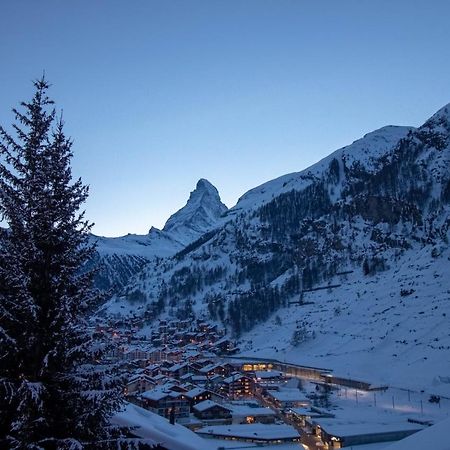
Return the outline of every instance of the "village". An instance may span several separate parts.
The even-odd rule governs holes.
[[[428,427],[449,414],[450,401],[439,397],[429,398],[426,393],[400,392],[386,386],[373,386],[368,383],[339,377],[326,369],[299,366],[275,361],[251,360],[235,356],[239,351],[235,344],[217,325],[200,320],[160,320],[146,336],[128,329],[124,329],[112,323],[97,325],[94,332],[113,342],[113,349],[108,358],[122,363],[127,379],[124,395],[129,405],[136,411],[145,412],[149,421],[157,415],[167,424],[184,427],[209,443],[205,448],[234,448],[258,446],[288,450],[297,448],[328,449],[351,447],[357,450],[376,450],[384,448],[392,441],[396,441]],[[138,427],[133,433],[142,438]]]

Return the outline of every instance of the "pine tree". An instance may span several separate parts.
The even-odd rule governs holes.
[[[87,310],[95,299],[95,293],[91,288],[92,274],[81,270],[94,251],[88,240],[88,233],[92,226],[80,210],[89,192],[80,179],[73,180],[70,166],[72,141],[64,135],[63,120],[56,117],[52,101],[47,97],[48,83],[43,78],[34,83],[35,93],[31,101],[21,103],[23,112],[13,109],[16,120],[13,126],[13,135],[0,126],[0,214],[9,227],[1,243],[0,264],[0,448],[21,449],[69,449],[109,447],[117,435],[109,425],[109,417],[121,405],[121,387],[117,382],[118,374],[100,362],[105,345],[88,334],[85,319]]]

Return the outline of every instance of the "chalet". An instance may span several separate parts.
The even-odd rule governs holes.
[[[189,402],[183,393],[173,391],[164,387],[159,387],[161,388],[147,391],[141,394],[140,398],[143,407],[163,417],[170,418],[171,411],[174,411],[175,420],[189,417]]]
[[[185,363],[178,363],[168,368],[168,374],[173,377],[177,379],[179,379],[184,375],[190,371],[190,369],[189,364]]]
[[[222,401],[225,399],[218,394],[207,389],[196,386],[190,390],[185,394],[190,402],[191,408],[192,411],[193,406],[205,400]]]
[[[215,373],[218,375],[226,377],[230,376],[235,370],[235,367],[232,365],[228,363],[222,363],[216,367]]]
[[[202,420],[220,420],[227,419],[231,421],[231,410],[211,400],[206,400],[194,405],[193,409],[194,415],[198,418]]]
[[[214,347],[215,351],[219,354],[231,354],[235,352],[237,350],[233,342],[225,337],[224,337],[216,342],[215,341]]]
[[[188,343],[195,344],[197,343],[197,334],[192,332],[188,333],[185,334]]]
[[[170,385],[165,385],[162,387],[167,387],[168,390],[181,393],[185,393],[189,391],[187,390],[190,390],[185,387],[177,384],[168,384]]]
[[[221,392],[230,398],[235,399],[249,397],[253,395],[253,384],[252,380],[248,377],[244,375],[239,373],[235,373],[229,377],[224,379],[221,386]]]
[[[208,331],[209,327],[209,324],[205,322],[197,322],[197,329],[204,333],[204,332]]]
[[[153,379],[158,385],[162,385],[166,383],[167,377],[168,376],[161,374],[159,374],[155,376],[154,375]]]
[[[241,403],[241,402],[237,404],[223,405],[229,407],[232,411],[232,424],[243,424],[260,423],[269,424],[275,422],[276,414],[273,410],[267,407],[262,407],[257,403]]]
[[[153,377],[159,374],[160,372],[160,365],[155,363],[154,363],[147,365],[144,369],[145,374],[146,374],[151,377]]]
[[[126,385],[125,390],[125,395],[138,394],[142,393],[149,390],[153,388],[157,385],[156,381],[152,379],[152,378],[145,374],[138,374],[131,377]]]
[[[195,375],[191,377],[191,382],[197,385],[201,385],[203,386],[207,384],[208,380],[208,379],[206,376],[202,375]]]
[[[215,370],[218,365],[219,367],[219,364],[210,364],[198,370],[199,374],[204,375],[208,377],[210,377],[216,374]]]
[[[148,353],[148,357],[147,359],[152,362],[159,362],[165,359],[165,356],[164,351],[162,347],[158,347],[151,349]]]
[[[213,375],[208,379],[207,384],[208,387],[215,390],[219,388],[222,384],[224,379],[224,377],[220,375]]]
[[[189,401],[190,402],[191,410],[194,405],[201,402],[205,400],[211,400],[212,395],[211,391],[208,390],[200,387],[195,387],[189,391],[185,394]]]
[[[184,354],[184,359],[189,361],[190,362],[196,361],[201,355],[201,353],[196,350],[186,350]]]
[[[211,364],[200,369],[198,373],[211,377],[215,375],[219,375],[227,377],[228,376],[234,371],[234,367],[229,364],[223,364],[218,363],[214,364]]]
[[[141,348],[135,347],[137,348],[131,348],[124,351],[123,358],[126,360],[133,360],[131,361],[138,360],[145,360],[149,359],[149,354],[148,350]]]
[[[180,350],[178,349],[174,349],[172,350],[168,350],[166,353],[166,359],[170,361],[177,361],[175,362],[181,361],[183,354],[184,353]]]

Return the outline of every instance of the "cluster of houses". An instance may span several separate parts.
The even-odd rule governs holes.
[[[238,351],[233,341],[225,337],[225,330],[221,329],[216,325],[200,321],[182,320],[174,321],[160,320],[158,326],[150,332],[148,336],[137,337],[136,330],[132,329],[124,329],[116,328],[113,323],[108,325],[102,324],[97,326],[95,332],[100,333],[113,340],[115,345],[110,357],[134,362],[139,361],[143,364],[147,362],[176,361],[183,361],[197,357],[201,352],[216,355],[230,355]]]
[[[200,354],[183,362],[176,362],[165,360],[156,363],[152,362],[143,368],[137,368],[127,383],[125,393],[129,401],[167,418],[186,423],[191,414],[201,420],[231,420],[231,410],[223,405],[229,400],[253,399],[254,395],[254,380],[247,375],[236,371],[233,365],[226,363],[219,363],[208,357],[204,357]]]
[[[330,413],[328,397],[331,387],[330,378],[325,376],[320,382],[315,381],[318,377],[306,377],[315,388],[313,393],[307,394],[301,387],[297,373],[287,376],[283,366],[278,363],[277,371],[270,362],[253,361],[237,362],[241,360],[226,357],[236,351],[234,343],[215,325],[200,321],[161,321],[144,338],[142,332],[135,333],[105,326],[94,331],[103,334],[115,342],[115,350],[110,356],[124,363],[128,379],[124,391],[127,401],[154,414],[164,417],[172,424],[178,423],[185,426],[204,438],[237,440],[267,445],[299,441],[301,430],[312,432],[329,448],[339,448],[352,445],[397,439],[418,430],[417,423],[411,424],[399,423],[389,428],[378,429],[375,423],[368,427],[372,419],[361,419],[361,425]],[[295,370],[306,371],[301,367]],[[365,387],[358,385],[358,390]]]

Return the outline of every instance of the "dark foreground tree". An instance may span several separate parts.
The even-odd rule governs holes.
[[[70,165],[72,156],[71,143],[64,133],[62,120],[56,117],[52,102],[47,96],[48,83],[42,79],[35,82],[35,95],[29,103],[21,103],[22,111],[13,110],[16,120],[11,133],[0,127],[0,212],[9,229],[3,235],[0,252],[0,448],[17,449],[68,449],[117,447],[118,431],[109,425],[110,416],[121,405],[121,389],[116,372],[112,367],[103,364],[102,355],[106,344],[96,340],[87,332],[86,311],[95,299],[95,294],[91,289],[91,273],[83,273],[82,267],[95,250],[88,240],[89,225],[80,209],[88,194],[88,188],[79,180],[73,180]]]

